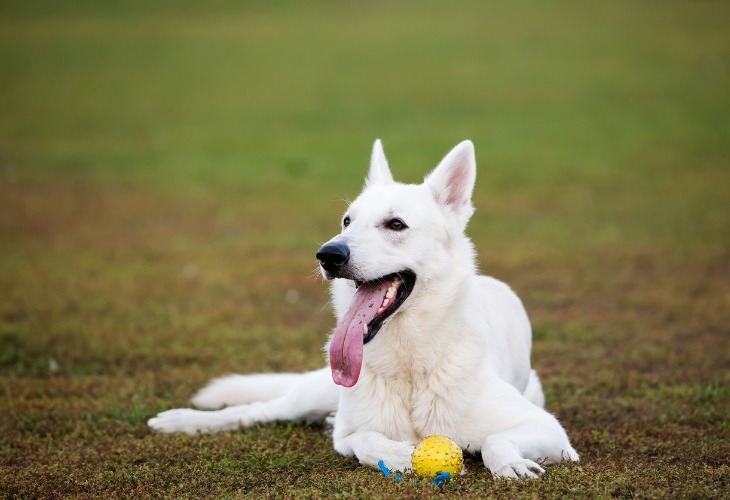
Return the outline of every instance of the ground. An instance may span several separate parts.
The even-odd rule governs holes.
[[[542,376],[549,409],[562,421],[583,461],[551,467],[540,481],[496,482],[473,455],[466,458],[469,474],[443,487],[442,494],[464,497],[515,496],[730,497],[730,114],[730,36],[725,23],[730,10],[723,2],[582,4],[570,2],[349,3],[127,2],[120,4],[33,2],[0,6],[0,472],[0,495],[10,497],[242,496],[303,497],[313,496],[416,497],[439,491],[426,483],[396,482],[335,453],[325,429],[281,423],[212,436],[190,437],[151,434],[144,422],[159,411],[183,405],[211,377],[232,372],[307,370],[322,366],[321,347],[334,323],[313,253],[336,232],[346,201],[361,189],[373,139],[380,137],[397,178],[414,183],[461,139],[475,141],[479,171],[469,232],[479,253],[480,270],[508,282],[523,299],[534,326],[533,364]]]

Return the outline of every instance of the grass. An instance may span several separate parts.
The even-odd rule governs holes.
[[[335,232],[345,197],[354,197],[360,188],[373,138],[381,137],[397,177],[414,183],[456,142],[469,136],[477,146],[479,176],[470,231],[484,272],[508,281],[523,299],[534,323],[534,365],[542,375],[550,410],[562,420],[583,460],[550,468],[544,479],[519,483],[495,482],[476,457],[467,458],[470,474],[443,488],[446,496],[727,497],[730,493],[730,329],[730,123],[728,6],[720,2],[545,3],[527,0],[509,3],[247,2],[1,3],[0,12],[0,495],[8,497],[312,496],[413,497],[437,493],[429,484],[395,483],[334,452],[324,429],[282,423],[198,438],[151,435],[144,422],[159,410],[180,406],[209,378],[228,372],[307,370],[322,365],[321,346],[333,325],[325,287],[315,274],[314,250]],[[296,303],[284,299],[290,289],[299,292]]]

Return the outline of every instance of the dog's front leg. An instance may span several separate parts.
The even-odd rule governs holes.
[[[362,465],[377,467],[378,463],[381,459],[389,469],[404,472],[412,468],[411,457],[416,444],[406,442],[394,441],[377,432],[369,431],[358,431],[343,437],[334,436],[334,448],[340,453],[346,456],[355,455]]]
[[[482,449],[482,457],[486,467],[490,470],[495,477],[512,479],[521,478],[536,478],[543,474],[544,470],[541,465],[559,462],[563,460],[579,461],[579,457],[570,444],[564,431],[557,421],[549,414],[540,410],[541,414],[530,420],[516,427],[490,435],[486,439]]]

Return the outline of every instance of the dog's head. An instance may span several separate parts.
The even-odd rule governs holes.
[[[449,276],[473,269],[473,256],[470,243],[463,233],[473,211],[471,197],[476,175],[476,167],[473,144],[467,140],[456,146],[418,186],[394,182],[381,143],[378,139],[374,145],[365,188],[343,215],[341,232],[320,248],[317,255],[325,278],[349,280],[358,288],[346,310],[342,311],[330,345],[330,358],[335,382],[349,387],[356,383],[362,360],[362,345],[372,340],[389,317],[407,306],[409,297],[416,290],[421,293],[435,287]]]

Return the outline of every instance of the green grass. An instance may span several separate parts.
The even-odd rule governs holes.
[[[321,346],[333,325],[325,286],[315,273],[314,250],[336,231],[344,201],[360,191],[373,139],[381,137],[397,178],[414,183],[463,137],[475,140],[479,167],[475,214],[468,231],[477,246],[482,271],[508,281],[523,299],[534,323],[534,365],[542,375],[550,409],[564,424],[583,461],[549,468],[543,480],[520,483],[495,482],[476,457],[467,458],[470,474],[444,487],[443,493],[456,496],[726,497],[730,496],[730,92],[730,9],[722,2],[520,2],[122,2],[2,2],[0,10],[0,495],[9,497],[420,496],[438,492],[428,484],[396,483],[335,453],[323,428],[278,424],[200,438],[152,435],[144,421],[160,410],[180,406],[209,378],[228,372],[307,370],[322,365]],[[296,304],[283,299],[288,289],[300,292]]]

